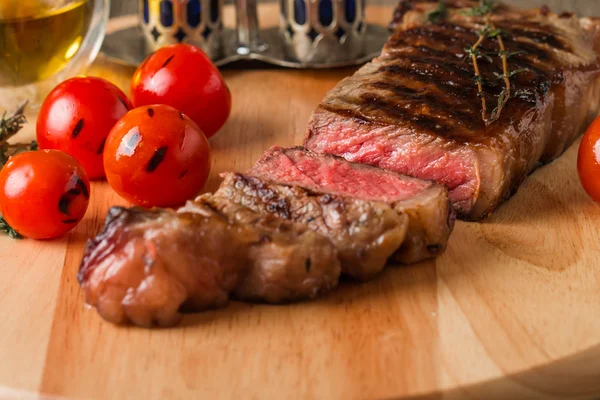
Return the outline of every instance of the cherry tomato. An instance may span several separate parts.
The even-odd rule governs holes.
[[[164,207],[177,206],[194,197],[199,193],[207,179],[210,169],[210,149],[207,139],[200,129],[191,119],[172,107],[164,105],[152,105],[134,109],[124,116],[113,128],[107,140],[104,156],[104,162],[108,182],[117,193],[130,202],[145,207],[159,206]]]
[[[193,46],[185,44],[179,44],[163,47],[148,57],[140,66],[134,74],[131,84],[131,94],[133,103],[137,107],[154,104],[164,104],[172,106],[190,117],[202,130],[208,138],[214,135],[225,123],[231,111],[231,94],[218,70],[205,53]]]
[[[40,151],[27,152],[12,156],[0,171],[0,212],[8,224],[23,236],[34,239],[49,239],[62,236],[74,227],[83,217],[88,207],[90,192],[90,185],[88,177],[83,167],[75,158],[63,152],[55,150],[38,150]]]
[[[577,168],[580,180],[585,190],[595,201],[600,202],[600,118],[597,118],[590,126],[584,135],[579,148]]]
[[[106,139],[111,129],[120,118],[133,108],[132,104],[123,92],[113,84],[103,79],[92,77],[75,77],[60,84],[48,95],[41,108],[37,123],[37,140],[41,149],[55,149],[63,151],[71,155],[81,162],[91,179],[99,179],[104,177],[103,160],[102,155]]]

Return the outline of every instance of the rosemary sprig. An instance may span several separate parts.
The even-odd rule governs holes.
[[[25,102],[16,109],[13,113],[9,115],[5,111],[0,119],[0,146],[6,143],[10,137],[14,136],[22,127],[26,120],[24,113],[27,103]]]
[[[0,169],[7,161],[10,156],[23,151],[34,150],[38,148],[36,141],[33,141],[28,144],[18,143],[9,145],[8,140],[18,133],[26,122],[26,118],[24,114],[27,101],[17,108],[14,112],[9,115],[5,111],[0,118]]]
[[[9,115],[5,111],[0,118],[0,170],[4,165],[10,156],[22,151],[33,150],[37,149],[37,142],[33,141],[28,144],[17,143],[15,144],[9,144],[8,140],[12,137],[17,134],[26,122],[26,118],[24,113],[27,103],[25,102]],[[0,232],[3,232],[13,239],[20,239],[23,237],[9,225],[0,215]]]
[[[0,232],[3,232],[13,239],[22,239],[22,237],[20,234],[7,224],[5,220],[0,215]]]

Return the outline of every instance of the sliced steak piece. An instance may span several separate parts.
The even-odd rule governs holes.
[[[523,11],[499,4],[494,11],[491,21],[503,32],[502,37],[507,50],[511,55],[508,61],[510,71],[522,70],[510,78],[511,97],[497,120],[483,123],[481,99],[474,81],[474,68],[466,52],[477,40],[483,25],[481,17],[467,17],[463,11],[480,3],[472,0],[447,0],[448,16],[439,23],[428,22],[428,13],[437,7],[437,2],[421,0],[403,0],[396,14],[395,31],[388,41],[381,56],[338,84],[315,110],[307,129],[306,147],[312,150],[341,156],[350,161],[369,164],[442,183],[450,189],[450,197],[461,218],[477,220],[492,212],[515,191],[532,170],[560,155],[573,141],[597,113],[600,94],[597,23],[565,14],[559,16],[544,9]],[[497,39],[487,38],[479,49],[482,53],[492,55],[478,60],[487,105],[490,112],[494,109],[505,86],[502,67]]]
[[[235,222],[233,218],[218,211],[210,204],[201,201],[176,212],[165,210],[151,210],[114,208],[109,212],[104,229],[96,238],[88,242],[78,276],[88,304],[95,307],[103,318],[114,323],[131,323],[144,327],[174,325],[181,319],[181,309],[196,311],[224,306],[231,292],[235,291],[240,297],[271,302],[289,301],[311,298],[336,286],[340,271],[339,261],[333,244],[327,239],[305,228],[273,218],[271,222],[256,214],[251,225]],[[247,209],[246,218],[251,219]]]
[[[385,202],[398,212],[409,217],[407,237],[400,249],[394,254],[394,259],[403,263],[411,263],[439,255],[444,251],[454,224],[454,216],[449,203],[447,190],[442,186],[429,181],[420,180],[366,165],[347,162],[341,158],[328,155],[320,155],[301,148],[284,148],[274,147],[265,153],[250,171],[249,174],[274,182],[302,187],[314,192],[345,196],[372,202]]]
[[[181,211],[194,212],[199,208],[209,207],[227,216],[234,223],[260,231],[260,239],[258,243],[252,243],[248,249],[249,271],[232,292],[237,299],[272,303],[281,303],[308,299],[312,299],[337,287],[341,271],[341,267],[336,249],[328,238],[309,229],[304,225],[289,222],[272,215],[263,215],[241,205],[215,195],[203,195],[193,202],[189,202]]]
[[[227,302],[229,294],[241,281],[248,271],[247,255],[250,244],[260,242],[260,232],[241,226],[233,226],[223,216],[192,213],[178,214],[172,211],[112,208],[107,217],[103,231],[87,244],[78,277],[87,303],[95,308],[103,318],[114,323],[130,323],[145,327],[175,325],[181,317],[179,310],[182,306],[194,310],[200,310],[222,306]]]
[[[404,244],[408,223],[408,216],[393,210],[387,203],[357,199],[331,194],[319,193],[296,186],[281,185],[248,175],[229,173],[224,176],[224,181],[214,196],[224,204],[238,204],[260,213],[300,223],[329,238],[336,245],[344,274],[360,280],[367,280],[376,276],[385,266],[388,260]]]

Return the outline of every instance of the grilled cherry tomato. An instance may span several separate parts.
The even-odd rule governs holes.
[[[193,46],[185,44],[180,44],[163,47],[148,57],[140,66],[134,74],[131,84],[131,94],[133,103],[137,107],[154,104],[164,104],[169,105],[179,110],[194,120],[208,138],[214,135],[225,123],[231,111],[231,95],[223,79],[218,70],[208,57],[199,49]]]
[[[594,201],[600,202],[600,117],[593,122],[584,135],[580,145],[578,156],[578,172],[580,180],[586,192],[592,197]]]
[[[115,123],[133,107],[126,95],[117,87],[111,83],[103,79],[92,77],[76,77],[68,80],[60,84],[48,95],[41,108],[37,123],[37,140],[40,148],[61,150],[71,155],[81,162],[91,179],[99,179],[104,177],[103,160],[102,154],[107,136]]]
[[[90,192],[90,185],[88,177],[82,165],[73,157],[63,152],[55,150],[41,150],[22,153],[10,158],[0,172],[0,212],[8,224],[15,230],[23,236],[34,239],[49,239],[62,236],[74,227],[83,217],[88,207]]]
[[[207,139],[200,129],[191,119],[175,109],[165,105],[152,105],[134,109],[124,116],[111,131],[106,144],[104,156],[104,163],[108,182],[118,194],[130,202],[145,207],[159,206],[168,207],[180,205],[196,196],[204,186],[210,170],[210,149]]]

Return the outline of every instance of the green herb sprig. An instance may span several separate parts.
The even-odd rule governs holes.
[[[36,150],[38,147],[36,140],[27,144],[19,143],[9,144],[8,140],[18,133],[26,122],[26,118],[24,114],[27,103],[27,101],[21,105],[13,112],[9,115],[5,111],[0,118],[0,169],[7,161],[10,156],[23,151]]]
[[[483,17],[493,12],[495,5],[495,0],[480,0],[479,6],[474,7],[468,10],[462,11],[462,14],[466,16],[476,16]]]
[[[428,21],[434,24],[438,24],[439,23],[447,17],[448,11],[444,0],[439,0],[437,8],[429,13],[427,16]]]
[[[504,32],[495,26],[491,19],[496,7],[495,0],[480,0],[479,5],[466,10],[462,10],[461,14],[466,16],[483,18],[484,22],[483,28],[477,31],[478,39],[472,46],[464,49],[465,53],[465,60],[469,60],[472,64],[474,69],[474,75],[473,80],[477,87],[477,94],[481,102],[481,109],[482,119],[486,125],[490,125],[499,119],[502,112],[511,97],[513,96],[510,79],[517,74],[528,71],[528,69],[524,68],[510,70],[508,60],[515,55],[522,54],[522,51],[512,52],[507,52],[503,38]],[[504,81],[504,88],[497,97],[497,105],[489,114],[486,97],[483,88],[483,79],[479,65],[478,60],[483,59],[487,60],[489,63],[493,63],[493,56],[500,57],[502,65],[502,73],[493,73],[497,78]],[[440,0],[436,9],[430,12],[427,16],[429,22],[435,24],[439,23],[448,16],[448,10],[444,0]],[[496,52],[482,52],[480,48],[486,39],[493,39],[497,42],[499,50]]]
[[[486,125],[490,125],[499,119],[502,112],[511,97],[511,87],[510,78],[521,72],[529,71],[525,67],[511,71],[508,62],[509,58],[523,52],[507,52],[503,38],[504,32],[495,26],[491,19],[496,6],[494,0],[480,0],[479,6],[463,11],[462,14],[468,16],[483,17],[485,25],[481,30],[477,31],[478,39],[474,45],[469,48],[465,49],[466,59],[470,59],[475,72],[474,80],[477,86],[478,93],[482,106],[482,119]],[[502,67],[502,73],[493,73],[497,78],[503,80],[505,86],[501,92],[497,97],[497,105],[489,115],[486,98],[483,89],[483,81],[478,63],[479,58],[484,58],[491,62],[493,53],[482,53],[479,48],[486,39],[495,39],[499,48],[497,55],[501,59]]]
[[[27,103],[25,102],[9,115],[5,111],[0,118],[0,170],[8,160],[10,156],[23,151],[34,150],[38,148],[37,142],[33,141],[27,144],[19,143],[9,144],[8,140],[18,133],[26,122],[26,118],[24,114]],[[0,231],[6,234],[13,239],[20,239],[23,237],[9,225],[0,215]]]
[[[22,239],[22,237],[18,232],[8,225],[8,224],[4,219],[4,218],[0,216],[0,232],[3,232],[13,239]]]

